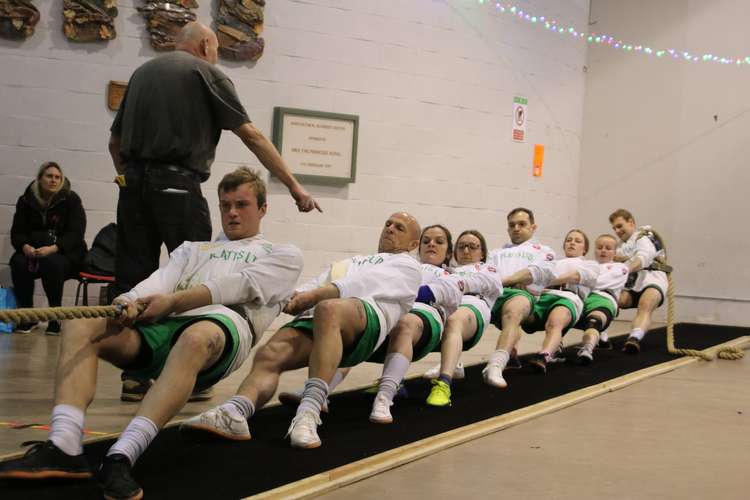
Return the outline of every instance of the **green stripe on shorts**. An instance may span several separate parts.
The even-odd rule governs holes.
[[[480,312],[475,306],[468,304],[463,304],[458,307],[464,307],[470,309],[474,313],[477,323],[477,328],[474,335],[469,339],[463,342],[462,351],[467,351],[474,347],[478,343],[482,336],[485,328],[484,322],[482,316]]]
[[[371,305],[364,300],[358,299],[365,309],[366,317],[366,324],[365,328],[356,344],[352,347],[344,351],[339,367],[352,367],[367,360],[373,353],[378,340],[380,336],[380,323],[377,314]],[[283,326],[286,328],[295,328],[311,335],[313,331],[313,318],[295,319]]]
[[[609,311],[614,319],[617,315],[617,311],[612,300],[596,293],[591,293],[585,300],[583,309],[582,318],[587,317],[589,313],[597,309],[605,309]]]
[[[237,353],[239,344],[239,335],[233,322],[228,316],[221,314],[206,314],[208,315],[171,317],[164,319],[152,324],[136,324],[135,328],[140,334],[142,339],[152,351],[152,357],[148,366],[134,370],[124,370],[135,378],[150,379],[158,378],[164,367],[172,347],[177,341],[180,334],[188,327],[201,321],[210,321],[220,326],[224,332],[229,334],[229,339],[225,337],[225,341],[231,340],[231,344],[227,349],[226,345],[223,354],[212,366],[198,374],[195,387],[200,390],[211,386],[218,382],[226,373]]]
[[[555,294],[543,293],[536,301],[533,308],[533,315],[534,321],[527,323],[522,323],[523,330],[530,334],[539,331],[545,330],[547,320],[551,311],[556,307],[564,307],[568,309],[571,315],[571,320],[563,330],[563,334],[567,332],[577,321],[577,312],[574,303],[570,300],[564,297]]]
[[[420,360],[430,353],[435,351],[440,352],[440,341],[442,337],[443,330],[443,326],[435,319],[433,315],[426,311],[418,309],[412,309],[410,313],[414,314],[425,320],[430,332],[423,331],[422,335],[429,335],[429,339],[418,352],[413,352],[412,362]]]
[[[502,308],[506,302],[517,296],[522,296],[527,298],[533,311],[535,300],[533,295],[526,290],[511,288],[503,289],[503,294],[497,299],[493,305],[491,313],[491,323],[501,329],[502,313]]]

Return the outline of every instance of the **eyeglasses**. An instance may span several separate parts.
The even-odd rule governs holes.
[[[467,243],[459,243],[456,248],[460,251],[470,250],[474,251],[478,250],[482,247],[481,246],[477,244]]]

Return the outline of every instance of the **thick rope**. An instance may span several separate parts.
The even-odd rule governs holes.
[[[709,361],[713,360],[714,356],[695,349],[684,349],[675,347],[674,334],[675,298],[674,285],[672,276],[673,272],[671,267],[667,265],[666,259],[658,261],[658,266],[666,271],[668,282],[667,300],[668,298],[667,321],[667,348],[669,353],[686,356],[700,357],[704,360]],[[745,354],[742,349],[735,347],[724,347],[717,351],[718,358],[732,360],[738,360],[743,358]],[[657,235],[662,241],[661,236]]]
[[[109,317],[113,318],[119,316],[122,310],[121,306],[113,305],[115,306],[89,306],[67,307],[37,308],[4,309],[0,311],[0,321],[17,323],[60,320],[88,318],[105,318]]]

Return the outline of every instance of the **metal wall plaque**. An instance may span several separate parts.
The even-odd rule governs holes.
[[[339,184],[356,182],[356,164],[358,129],[358,116],[289,108],[276,107],[274,111],[273,141],[294,175],[299,179]]]

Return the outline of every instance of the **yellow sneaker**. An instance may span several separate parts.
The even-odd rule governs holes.
[[[436,379],[432,381],[432,389],[426,401],[428,405],[439,407],[447,406],[451,405],[451,390],[450,385],[441,380]]]

